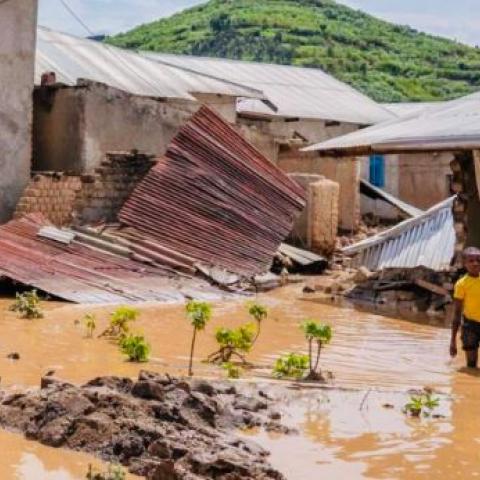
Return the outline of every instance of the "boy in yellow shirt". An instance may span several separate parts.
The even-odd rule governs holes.
[[[453,358],[457,355],[457,335],[461,325],[461,337],[463,346],[466,356],[467,366],[470,368],[477,368],[478,362],[478,351],[480,344],[480,250],[471,246],[465,250],[463,254],[464,265],[468,273],[458,281],[455,287],[454,297],[455,301],[455,316],[452,327],[452,333],[450,349],[450,353]]]

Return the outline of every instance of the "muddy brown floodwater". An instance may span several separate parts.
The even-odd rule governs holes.
[[[249,358],[257,365],[264,365],[266,376],[274,359],[282,353],[306,350],[298,325],[304,318],[314,318],[332,324],[335,334],[332,344],[325,349],[322,359],[323,368],[335,374],[331,389],[293,390],[284,407],[284,422],[299,429],[299,435],[284,436],[252,431],[243,433],[255,439],[272,452],[271,463],[292,480],[325,478],[360,479],[428,479],[440,476],[444,479],[480,477],[480,378],[463,371],[461,358],[452,363],[448,356],[449,331],[437,325],[393,319],[317,303],[302,296],[300,285],[261,296],[259,300],[268,305],[271,312],[258,343]],[[59,377],[79,384],[99,375],[135,376],[144,366],[125,362],[116,346],[103,339],[86,339],[84,327],[77,322],[87,313],[96,313],[99,333],[106,327],[112,307],[89,307],[50,303],[44,319],[31,321],[20,319],[6,309],[11,301],[3,300],[0,304],[0,372],[3,386],[14,389],[38,385],[41,376],[51,369]],[[82,479],[91,458],[73,453],[48,449],[26,441],[15,435],[4,433],[0,435],[1,479]],[[152,345],[152,359],[146,368],[156,371],[167,371],[175,375],[185,374],[191,331],[181,305],[143,305],[135,329],[142,331]],[[199,334],[195,368],[196,375],[215,376],[223,373],[201,362],[215,347],[213,335],[218,325],[237,325],[249,321],[244,302],[215,303],[214,319],[205,332]],[[433,387],[442,399],[439,411],[445,418],[429,419],[407,419],[401,411],[409,396],[408,389]],[[22,358],[18,361],[6,359],[10,352],[18,352]],[[387,403],[395,408],[384,408]]]

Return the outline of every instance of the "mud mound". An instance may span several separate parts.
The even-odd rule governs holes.
[[[92,453],[108,461],[122,463],[131,472],[152,480],[207,479],[234,480],[279,480],[285,477],[270,467],[266,459],[268,453],[256,444],[236,437],[232,429],[264,425],[270,428],[279,420],[271,409],[274,401],[261,392],[244,394],[228,382],[187,381],[142,371],[137,382],[125,378],[109,377],[96,378],[80,388],[45,376],[40,389],[11,395],[3,394],[0,406],[0,423],[3,427],[23,431],[28,438],[36,440],[46,445]]]

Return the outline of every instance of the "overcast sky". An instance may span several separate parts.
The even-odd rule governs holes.
[[[480,44],[480,0],[341,0],[341,2],[393,22],[410,25],[420,30],[456,39],[473,45]],[[127,30],[139,24],[151,21],[205,1],[201,0],[65,0],[94,33],[115,33]],[[39,23],[58,30],[84,36],[87,32],[62,5],[62,0],[39,0],[40,6]]]

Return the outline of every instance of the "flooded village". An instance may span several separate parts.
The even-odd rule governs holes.
[[[0,479],[25,480],[152,480],[389,479],[474,478],[480,475],[478,398],[480,394],[479,370],[466,367],[459,337],[457,355],[452,355],[451,327],[459,318],[459,300],[475,312],[477,297],[460,298],[457,283],[466,273],[463,254],[468,247],[475,264],[480,246],[480,92],[441,102],[381,103],[317,68],[122,49],[94,39],[82,38],[37,25],[37,0],[0,1],[0,170]]]

